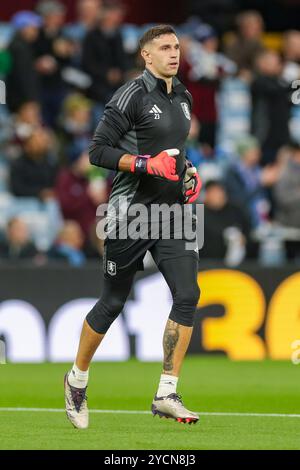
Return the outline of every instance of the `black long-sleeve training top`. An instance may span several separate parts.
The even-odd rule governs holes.
[[[127,172],[117,171],[109,201],[110,205],[117,206],[120,196],[127,196],[129,206],[136,203],[141,203],[147,206],[151,204],[166,204],[183,203],[182,189],[185,170],[185,142],[190,129],[191,119],[192,99],[191,95],[182,83],[174,76],[172,93],[168,95],[165,81],[157,78],[146,68],[141,76],[128,82],[117,91],[106,106],[104,114],[96,130],[89,152],[90,162],[94,165],[118,171],[118,162],[123,154],[154,156],[164,150],[174,148],[179,149],[180,153],[176,158],[176,167],[179,178],[178,182],[169,181],[160,177],[145,174],[139,175]]]

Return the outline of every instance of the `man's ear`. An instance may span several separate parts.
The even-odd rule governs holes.
[[[142,49],[141,52],[141,54],[145,62],[145,64],[152,64],[152,60],[150,51],[147,49]]]

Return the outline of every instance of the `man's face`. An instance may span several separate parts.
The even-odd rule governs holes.
[[[33,160],[38,160],[46,154],[49,149],[51,144],[50,137],[48,133],[42,129],[36,129],[32,135],[28,139],[25,143],[24,146],[25,151],[28,157]]]
[[[27,102],[22,105],[18,112],[18,118],[26,123],[32,124],[36,124],[40,123],[41,119],[40,108],[38,103],[33,101],[31,102]]]
[[[118,7],[108,8],[104,9],[104,10],[101,17],[101,25],[107,30],[114,30],[120,27],[121,25],[124,20],[124,9],[121,7],[116,6]]]
[[[243,37],[250,40],[255,39],[259,39],[263,31],[263,25],[261,19],[255,15],[248,15],[250,16],[245,17],[242,22],[240,26],[240,29]]]
[[[150,43],[146,44],[142,52],[143,57],[147,65],[151,65],[152,68],[159,76],[168,78],[176,75],[178,71],[179,66],[180,54],[180,48],[178,39],[175,34],[165,34],[153,39]]]
[[[55,12],[51,13],[50,15],[50,13],[44,17],[44,23],[47,28],[55,30],[60,29],[63,25],[65,21],[65,13],[63,12]]]
[[[21,30],[21,34],[26,41],[32,43],[30,42],[34,42],[37,38],[39,33],[39,29],[35,26],[34,25],[30,25],[25,27]]]
[[[275,76],[281,74],[282,70],[282,63],[280,57],[278,53],[274,51],[267,51],[257,58],[257,67],[259,72],[265,75],[271,76]]]
[[[29,240],[29,234],[28,229],[25,223],[20,219],[15,218],[10,224],[7,230],[7,236],[10,243],[14,245],[25,245]]]
[[[78,12],[79,19],[84,20],[82,21],[87,20],[89,21],[93,19],[95,21],[97,18],[101,8],[101,0],[79,0],[77,8]]]
[[[248,150],[244,153],[242,157],[242,161],[249,167],[253,167],[257,165],[258,164],[261,157],[261,153],[259,148],[258,148],[255,147]]]
[[[225,205],[227,201],[227,196],[225,191],[222,186],[216,184],[207,189],[205,195],[205,205],[209,208],[213,210],[221,210]]]

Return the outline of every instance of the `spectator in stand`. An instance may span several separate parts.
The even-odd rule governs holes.
[[[89,174],[91,170],[87,148],[87,146],[84,147],[83,142],[77,142],[69,152],[70,166],[60,170],[56,183],[56,192],[64,218],[78,222],[87,240],[89,236],[91,227],[95,222],[96,216],[96,210],[99,204],[107,202],[107,186],[104,178],[91,181],[89,179]]]
[[[252,97],[252,133],[259,140],[262,150],[262,165],[274,162],[278,151],[282,146],[287,144],[290,139],[289,130],[289,124],[291,105],[290,97],[291,93],[290,83],[284,81],[282,76],[283,70],[283,63],[278,53],[269,49],[260,53],[256,60],[256,75],[251,85]]]
[[[120,2],[111,0],[106,2],[103,6],[101,12],[101,17],[96,28],[89,32],[86,37],[83,44],[83,51],[82,64],[84,71],[90,75],[92,79],[92,84],[89,90],[89,96],[100,104],[103,112],[104,103],[107,103],[115,91],[121,86],[124,81],[125,72],[127,71],[127,56],[124,49],[120,29],[124,16],[124,8]],[[102,116],[100,107],[98,113],[98,118]]]
[[[16,31],[8,47],[8,50],[11,57],[11,68],[6,78],[7,90],[7,104],[11,112],[15,112],[25,101],[39,101],[39,82],[38,75],[35,69],[35,60],[33,44],[38,36],[41,23],[41,17],[30,11],[20,11],[14,15],[11,22]]]
[[[259,164],[261,156],[261,151],[257,139],[251,136],[246,136],[237,143],[237,152],[239,159],[228,166],[225,177],[225,183],[228,193],[230,201],[246,210],[251,220],[252,227],[254,228],[263,223],[268,219],[271,207],[270,202],[267,196],[266,188],[271,187],[278,180],[279,174],[279,169],[277,165],[269,165],[262,169]]]
[[[3,156],[5,160],[9,154],[10,148],[10,144],[14,137],[13,123],[12,116],[6,106],[0,105],[0,163]]]
[[[238,264],[244,259],[246,251],[246,246],[249,238],[251,223],[248,214],[239,207],[229,202],[227,193],[221,181],[211,180],[206,183],[205,188],[205,196],[204,200],[205,208],[204,241],[204,246],[200,252],[201,258],[220,259],[226,259],[231,265]],[[234,236],[235,253],[233,253],[231,240]]]
[[[70,64],[74,51],[74,46],[71,40],[64,37],[62,29],[65,21],[65,6],[57,0],[44,0],[38,4],[37,10],[43,18],[43,24],[38,37],[34,44],[36,59],[36,69],[39,73],[41,84],[41,94],[43,118],[46,124],[53,128],[56,128],[56,120],[61,108],[61,104],[67,92],[67,87],[62,77],[62,71],[64,67]]]
[[[191,120],[191,125],[190,130],[186,144],[186,152],[188,160],[192,162],[193,166],[198,167],[202,160],[203,159],[202,154],[200,147],[199,140],[200,128],[200,124],[196,116],[192,113]]]
[[[284,33],[283,38],[283,54],[284,62],[283,77],[287,82],[291,83],[292,81],[300,78],[300,31],[291,30]]]
[[[29,259],[33,260],[38,254],[37,250],[30,238],[28,229],[26,223],[20,218],[15,217],[10,220],[7,225],[6,236],[4,241],[0,243],[0,259],[9,260],[9,261],[25,259]]]
[[[239,70],[245,70],[249,71],[253,70],[255,64],[255,60],[258,54],[264,49],[262,41],[262,38],[264,30],[264,22],[262,17],[258,11],[246,11],[238,14],[236,20],[238,29],[236,34],[227,46],[225,50],[227,56],[237,64]]]
[[[228,75],[236,73],[236,65],[222,54],[218,52],[218,47],[219,43],[216,32],[210,25],[204,24],[200,24],[197,28],[194,33],[195,40],[186,41],[184,47],[184,60],[182,64],[181,73],[184,82],[194,98],[194,104],[193,111],[198,119],[201,127],[199,137],[200,142],[207,145],[213,150],[215,146],[217,119],[218,119],[217,106],[217,93],[221,79]]]
[[[42,120],[40,104],[35,101],[27,101],[22,104],[17,111],[14,121],[16,135],[21,139],[28,138],[32,133],[36,129],[42,127]]]
[[[285,164],[282,172],[278,181],[274,187],[274,194],[277,205],[277,208],[275,216],[276,220],[285,226],[289,227],[300,228],[300,144],[296,142],[291,142],[289,146],[290,150],[290,157]]]
[[[10,71],[11,69],[12,64],[12,60],[11,56],[9,52],[4,46],[3,41],[0,41],[0,79],[4,79]]]
[[[84,243],[84,235],[80,226],[77,222],[73,221],[66,221],[62,229],[59,234],[57,239],[53,246],[48,253],[48,258],[51,260],[57,260],[64,261],[74,267],[80,267],[86,262],[86,258],[82,250]]]
[[[60,120],[60,136],[62,152],[64,155],[68,149],[78,142],[83,140],[83,145],[88,145],[88,141],[92,138],[93,131],[92,124],[92,102],[84,96],[78,93],[71,93],[64,101],[62,108],[62,112]]]
[[[74,54],[72,59],[72,63],[77,69],[81,69],[82,55],[82,47],[85,37],[88,33],[90,31],[96,28],[98,22],[101,14],[102,0],[78,0],[76,7],[77,17],[74,23],[69,24],[65,26],[64,31],[65,37],[71,40],[74,46]]]
[[[26,101],[18,108],[16,114],[13,115],[11,125],[13,132],[11,136],[8,148],[6,153],[9,158],[14,159],[21,156],[23,152],[23,145],[25,140],[29,138],[34,131],[42,127],[42,119],[40,109],[40,104],[35,101]]]
[[[296,142],[290,142],[289,147],[290,153],[289,158],[284,160],[281,175],[274,187],[274,196],[276,204],[275,220],[285,227],[291,228],[300,229],[300,144]],[[296,258],[299,262],[300,256],[300,246],[299,233],[298,236],[298,240],[287,240],[285,244],[288,259],[293,260]]]
[[[103,234],[98,233],[97,230],[97,225],[100,221],[100,220],[97,216],[97,220],[94,225],[91,226],[89,238],[86,241],[84,248],[84,252],[88,260],[89,259],[96,259],[103,258],[104,252],[104,238]]]
[[[292,30],[285,32],[283,36],[283,52],[285,59],[285,60],[296,63],[300,64],[300,31],[295,30]]]
[[[57,167],[53,154],[51,152],[51,136],[45,128],[37,128],[24,143],[22,156],[15,160],[11,165],[10,178],[10,184],[12,193],[16,196],[25,197],[34,197],[39,198],[43,201],[54,197],[54,185]]]
[[[232,18],[234,14],[238,11],[238,4],[241,3],[236,0],[190,0],[188,4],[189,4],[189,10],[192,16],[188,18],[185,24],[190,30],[196,25],[200,18],[204,21],[208,23],[213,25],[217,30],[222,32],[227,31],[232,22]]]
[[[81,49],[81,45],[87,33],[95,28],[96,28],[101,12],[102,4],[102,0],[78,0],[76,7],[77,13],[77,17],[75,22],[66,26],[65,29],[66,36],[76,42],[77,46]]]

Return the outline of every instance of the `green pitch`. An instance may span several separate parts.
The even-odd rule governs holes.
[[[222,357],[192,357],[185,360],[178,391],[183,394],[184,402],[191,410],[204,412],[197,425],[184,425],[171,420],[160,419],[149,414],[94,413],[90,414],[90,428],[86,430],[75,430],[59,410],[63,408],[63,375],[70,365],[58,364],[26,365],[0,365],[0,449],[147,449],[151,450],[238,449],[300,449],[300,366],[296,366],[289,362],[232,362]],[[90,409],[147,411],[150,407],[160,373],[160,364],[142,363],[132,360],[126,363],[98,363],[92,365],[88,393]],[[45,408],[49,411],[7,411],[2,408]],[[299,416],[265,416],[268,414],[295,414]],[[253,413],[258,415],[247,416]]]

